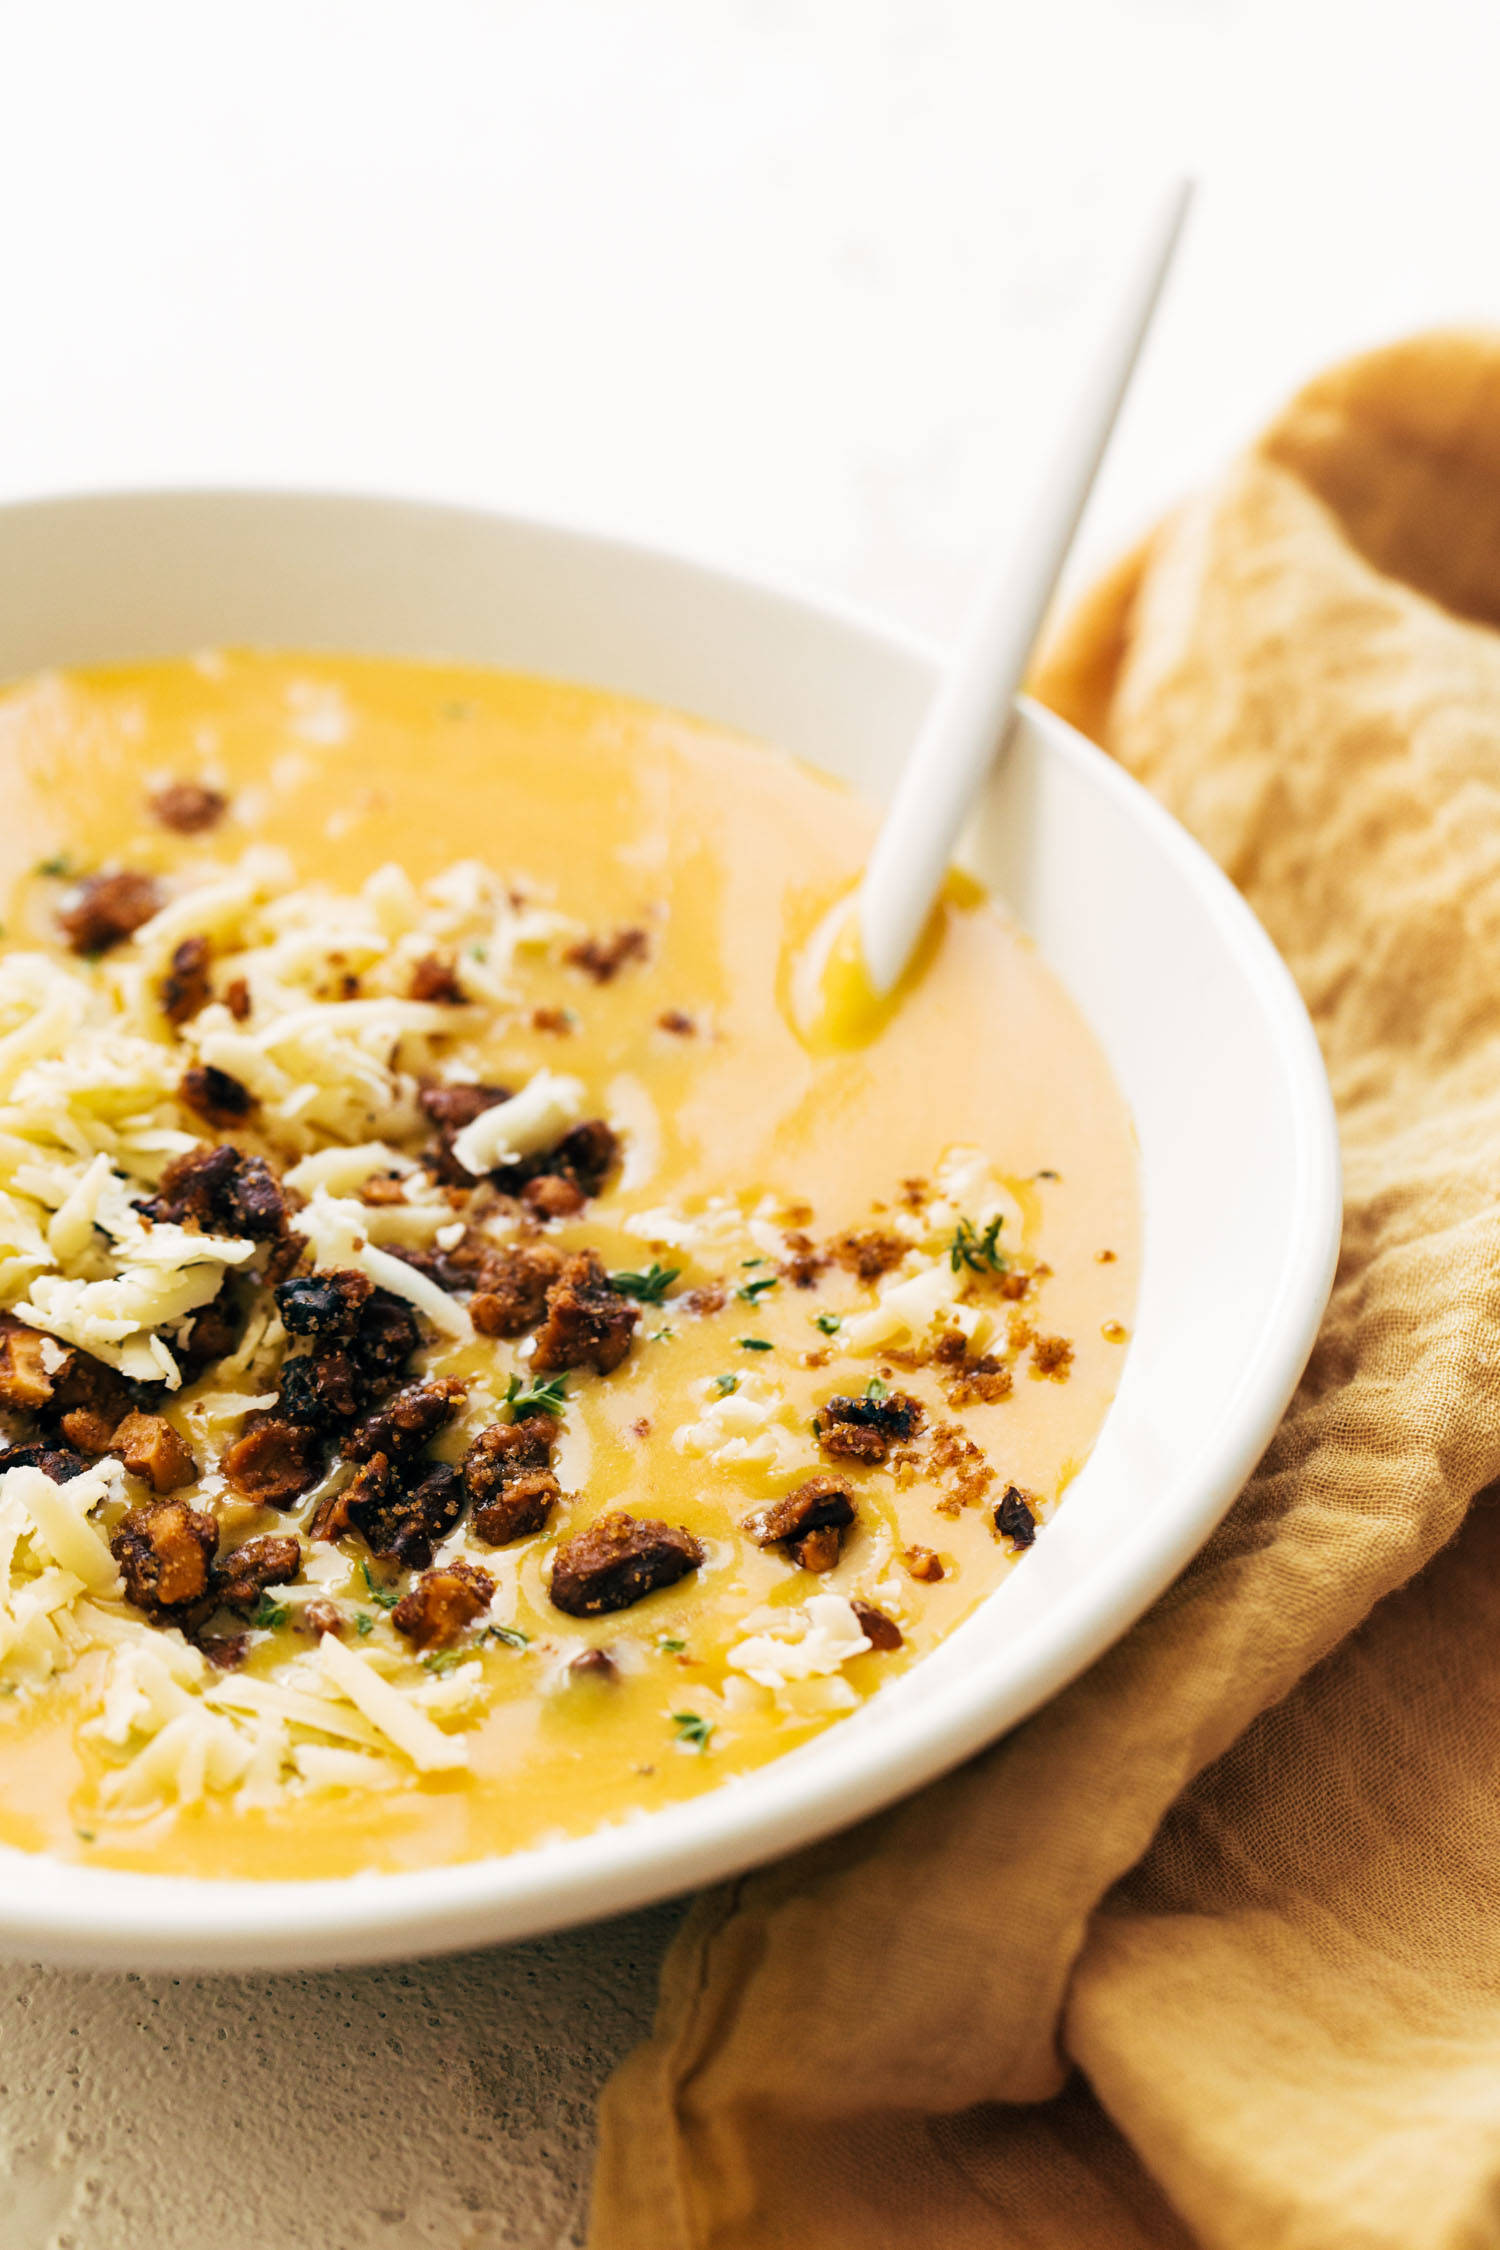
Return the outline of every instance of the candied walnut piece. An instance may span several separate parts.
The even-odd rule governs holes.
[[[875,1651],[890,1652],[903,1646],[903,1636],[897,1624],[876,1606],[856,1597],[851,1600],[851,1607],[860,1626]]]
[[[331,1348],[284,1360],[280,1373],[277,1395],[277,1412],[286,1419],[324,1433],[351,1423],[367,1403],[364,1387],[352,1357],[346,1350]]]
[[[653,1591],[675,1582],[704,1562],[705,1548],[688,1530],[654,1519],[638,1519],[623,1510],[606,1515],[559,1547],[554,1562],[549,1596],[554,1606],[572,1616],[592,1616],[628,1608]]]
[[[363,1310],[374,1291],[369,1276],[356,1269],[325,1269],[304,1277],[286,1280],[277,1285],[274,1293],[284,1326],[290,1335],[348,1339],[356,1333]]]
[[[788,1495],[742,1519],[742,1527],[759,1546],[783,1544],[802,1567],[817,1573],[831,1569],[839,1558],[842,1531],[855,1521],[855,1508],[847,1485],[835,1475],[821,1474],[807,1480]]]
[[[574,1216],[583,1208],[588,1198],[575,1181],[563,1175],[550,1173],[537,1176],[526,1182],[522,1190],[523,1199],[530,1209],[544,1219],[562,1219]]]
[[[363,1467],[328,1511],[320,1509],[313,1536],[331,1539],[350,1526],[359,1531],[374,1554],[422,1571],[431,1564],[434,1546],[458,1523],[465,1503],[465,1489],[457,1470],[445,1464],[435,1466],[414,1489],[405,1489],[399,1469],[385,1454],[377,1454]]]
[[[505,1483],[496,1494],[471,1510],[474,1532],[489,1545],[500,1546],[543,1530],[561,1493],[558,1478],[549,1468],[522,1473]]]
[[[180,834],[199,834],[217,825],[228,809],[228,800],[223,792],[205,783],[179,778],[163,785],[148,798],[149,809],[159,823]]]
[[[448,1005],[463,1005],[466,997],[458,978],[456,965],[452,957],[433,953],[420,958],[413,968],[408,996],[415,1001]]]
[[[194,1065],[185,1072],[178,1088],[178,1100],[209,1124],[219,1130],[229,1130],[242,1123],[256,1106],[255,1098],[241,1081],[212,1065]]]
[[[568,946],[563,959],[571,966],[579,968],[600,985],[612,982],[626,964],[646,959],[649,948],[648,934],[643,927],[629,927],[616,930],[607,936],[591,935]]]
[[[109,1446],[131,1473],[150,1481],[156,1494],[165,1494],[197,1479],[197,1463],[184,1440],[163,1416],[136,1411],[128,1413],[114,1430]]]
[[[489,1498],[507,1479],[550,1465],[551,1452],[561,1430],[557,1418],[545,1413],[538,1413],[513,1422],[491,1424],[479,1432],[463,1458],[462,1470],[476,1503]]]
[[[162,891],[153,876],[129,870],[96,875],[84,881],[56,917],[70,948],[81,955],[94,955],[109,950],[151,919],[165,903]]]
[[[345,1634],[346,1622],[344,1614],[332,1600],[320,1599],[306,1605],[295,1622],[296,1629],[319,1640],[328,1635],[341,1639]]]
[[[611,1683],[619,1678],[618,1668],[608,1651],[601,1647],[591,1647],[582,1651],[569,1662],[567,1669],[570,1679]]]
[[[916,1581],[937,1582],[945,1576],[944,1566],[939,1556],[934,1550],[916,1544],[905,1549],[904,1558],[908,1572]]]
[[[1073,1347],[1069,1339],[1056,1335],[1038,1335],[1032,1345],[1034,1371],[1038,1376],[1060,1381],[1067,1380],[1073,1357]]]
[[[453,1144],[460,1132],[488,1109],[510,1098],[510,1088],[491,1084],[426,1085],[419,1092],[419,1107],[437,1130],[436,1139],[423,1153],[423,1161],[438,1180],[457,1187],[473,1187],[473,1176],[453,1155]]]
[[[1019,1548],[1029,1547],[1035,1540],[1036,1519],[1029,1497],[1018,1487],[1010,1485],[994,1508],[993,1519],[997,1531]]]
[[[920,1402],[908,1394],[893,1391],[882,1396],[833,1396],[819,1410],[819,1441],[824,1452],[877,1464],[885,1460],[893,1443],[907,1441],[921,1425],[925,1414]]]
[[[110,1540],[111,1551],[119,1565],[129,1600],[149,1613],[183,1609],[202,1600],[209,1590],[211,1568],[218,1542],[218,1529],[214,1519],[179,1500],[158,1500],[127,1512]]]
[[[247,981],[244,977],[236,977],[226,987],[223,994],[224,1003],[235,1022],[247,1021],[252,1011],[251,992]]]
[[[491,1545],[501,1545],[543,1529],[560,1494],[559,1482],[550,1470],[550,1456],[560,1428],[555,1418],[541,1413],[518,1422],[492,1424],[476,1435],[459,1468],[471,1503],[474,1530]]]
[[[532,1366],[536,1372],[545,1373],[587,1366],[602,1375],[612,1372],[627,1357],[639,1315],[639,1306],[614,1292],[604,1265],[593,1250],[585,1250],[568,1258],[547,1296],[546,1322],[537,1330]]]
[[[174,950],[169,968],[160,985],[159,996],[162,1011],[172,1025],[178,1025],[199,1013],[210,997],[209,973],[210,948],[206,937],[198,935],[184,938]]]
[[[9,1314],[0,1314],[0,1404],[26,1411],[38,1411],[53,1400],[56,1374],[61,1373],[67,1359],[57,1363],[50,1373],[46,1361],[64,1349],[53,1339],[24,1325]]]
[[[443,1567],[427,1570],[391,1612],[393,1626],[410,1640],[417,1651],[451,1646],[487,1609],[495,1591],[495,1581],[485,1569],[458,1558]]]
[[[216,1296],[191,1316],[184,1335],[174,1346],[174,1353],[185,1375],[190,1381],[213,1362],[228,1355],[236,1348],[244,1325],[244,1316],[231,1277],[227,1273]]]
[[[365,1383],[376,1396],[398,1384],[421,1341],[421,1331],[415,1313],[405,1301],[378,1287],[364,1308],[350,1351]]]
[[[403,1204],[407,1201],[403,1175],[397,1172],[375,1173],[361,1185],[358,1198],[370,1207],[384,1207]]]
[[[536,1325],[545,1314],[548,1292],[563,1270],[563,1255],[546,1243],[529,1248],[519,1247],[502,1252],[481,1270],[481,1285],[470,1303],[470,1316],[477,1331],[488,1336],[513,1337]]]
[[[230,1635],[200,1638],[196,1643],[205,1657],[217,1670],[226,1672],[234,1670],[244,1662],[249,1650],[249,1636],[243,1632]]]
[[[251,1540],[233,1551],[214,1572],[214,1591],[223,1605],[246,1612],[254,1608],[261,1594],[271,1586],[292,1583],[301,1571],[302,1551],[298,1538],[288,1535],[271,1535]]]
[[[204,1143],[190,1149],[167,1165],[156,1196],[143,1206],[146,1215],[156,1221],[197,1227],[204,1232],[236,1235],[259,1241],[277,1240],[286,1232],[287,1206],[279,1182],[263,1158],[247,1155],[230,1145]]]
[[[243,1435],[227,1448],[219,1464],[227,1482],[239,1495],[274,1508],[286,1508],[316,1484],[322,1468],[322,1447],[315,1429],[267,1413],[248,1424]]]
[[[366,1463],[383,1454],[395,1461],[410,1456],[455,1417],[466,1395],[467,1385],[462,1378],[440,1377],[408,1384],[350,1433],[341,1447],[344,1459]]]
[[[0,1475],[13,1468],[38,1467],[55,1483],[64,1483],[85,1472],[91,1464],[82,1454],[67,1448],[50,1446],[40,1443],[8,1447],[0,1452]]]
[[[570,1127],[553,1150],[534,1160],[538,1170],[554,1176],[562,1176],[574,1181],[586,1197],[597,1196],[618,1158],[619,1138],[603,1119],[586,1119]]]
[[[864,1283],[878,1280],[902,1261],[911,1245],[899,1236],[878,1230],[850,1230],[836,1239],[830,1246],[832,1257]]]
[[[800,1538],[788,1543],[788,1552],[801,1567],[812,1573],[823,1573],[835,1567],[840,1555],[840,1532],[835,1526],[812,1529]]]

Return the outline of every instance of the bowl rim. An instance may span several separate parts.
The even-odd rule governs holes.
[[[302,1880],[208,1879],[87,1866],[0,1846],[0,1952],[85,1966],[222,1970],[300,1968],[421,1955],[525,1937],[636,1908],[762,1864],[875,1813],[990,1745],[1092,1664],[1171,1582],[1219,1522],[1262,1453],[1304,1371],[1331,1288],[1341,1233],[1341,1171],[1336,1113],[1316,1036],[1294,980],[1246,901],[1188,830],[1104,751],[1029,697],[1019,707],[1047,750],[1145,825],[1223,936],[1275,1033],[1290,1091],[1297,1198],[1287,1217],[1285,1257],[1257,1350],[1241,1371],[1218,1438],[1173,1473],[1179,1502],[1144,1518],[1127,1546],[1064,1591],[1049,1609],[1041,1654],[1021,1679],[993,1688],[951,1680],[903,1708],[890,1729],[862,1733],[833,1772],[784,1757],[647,1817],[513,1854],[429,1868]],[[619,569],[643,568],[703,581],[716,600],[765,602],[820,635],[833,630],[935,682],[943,651],[842,596],[811,591],[763,570],[742,570],[663,544],[601,532],[554,516],[356,490],[181,484],[40,494],[0,504],[0,528],[18,518],[169,506],[328,510],[456,521],[589,552]]]

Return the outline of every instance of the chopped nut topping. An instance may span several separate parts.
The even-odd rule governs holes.
[[[486,1611],[495,1591],[495,1582],[488,1572],[459,1558],[443,1567],[426,1571],[392,1611],[392,1624],[420,1651],[451,1646],[460,1638],[465,1629]]]
[[[217,825],[228,809],[228,799],[220,790],[198,781],[180,779],[168,783],[154,792],[148,800],[150,812],[164,826],[180,834],[199,834]]]
[[[706,1550],[687,1529],[617,1511],[606,1515],[558,1548],[554,1561],[550,1592],[552,1603],[566,1614],[583,1617],[629,1608],[652,1591],[671,1584],[702,1564]]]
[[[132,870],[96,875],[86,880],[57,915],[58,923],[71,949],[82,955],[95,955],[111,949],[152,918],[164,904],[164,896],[155,878]]]

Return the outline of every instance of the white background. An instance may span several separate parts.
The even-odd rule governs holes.
[[[1191,237],[1086,527],[1079,568],[1112,553],[1324,359],[1426,322],[1499,318],[1500,15],[1473,0],[573,0],[0,0],[0,496],[152,481],[305,482],[488,501],[664,540],[850,594],[936,636],[953,631],[991,530],[1029,476],[1115,257],[1161,174],[1188,167],[1202,180]],[[111,1981],[0,1967],[0,2241],[6,2250],[408,2250],[569,2244],[580,2226],[592,2098],[604,2071],[645,2027],[668,1909],[621,1926],[464,1963],[316,1979]]]

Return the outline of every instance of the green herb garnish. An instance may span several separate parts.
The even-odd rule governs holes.
[[[373,1631],[375,1620],[367,1613],[361,1612],[356,1614],[354,1622],[357,1635],[362,1638],[367,1636]]]
[[[736,1295],[739,1299],[754,1304],[768,1291],[776,1287],[778,1278],[774,1275],[767,1275],[748,1282],[737,1289]]]
[[[731,1373],[724,1373],[713,1378],[712,1388],[716,1396],[726,1396],[738,1390],[739,1377]]]
[[[950,1268],[956,1273],[965,1266],[975,1272],[1004,1273],[1008,1268],[1008,1261],[997,1245],[1004,1215],[998,1215],[987,1224],[981,1236],[969,1221],[960,1219],[949,1247]]]
[[[38,875],[53,878],[65,878],[73,872],[72,862],[69,853],[60,852],[37,863],[35,871]]]
[[[401,1598],[399,1590],[379,1585],[372,1576],[368,1563],[361,1561],[361,1569],[370,1598],[381,1608],[387,1610],[393,1609]]]
[[[527,1384],[517,1374],[509,1378],[505,1402],[510,1406],[514,1421],[538,1414],[558,1415],[566,1402],[566,1380],[563,1375]]]
[[[476,941],[468,946],[469,957],[482,965],[488,961],[488,946],[481,941]]]
[[[424,1668],[440,1676],[450,1671],[462,1661],[469,1652],[463,1649],[444,1649],[423,1656],[421,1660]]]
[[[510,1647],[520,1649],[529,1646],[529,1636],[517,1628],[495,1624],[489,1624],[480,1638],[497,1640]]]
[[[841,1326],[841,1318],[827,1311],[814,1316],[813,1325],[826,1336],[837,1334]]]
[[[671,1716],[679,1744],[702,1753],[706,1749],[714,1728],[713,1724],[696,1713],[688,1712],[674,1712]]]
[[[773,1349],[772,1343],[768,1340],[755,1337],[738,1337],[735,1342],[742,1348],[757,1352],[766,1352]]]
[[[659,1652],[666,1654],[679,1654],[684,1652],[687,1644],[684,1639],[668,1636],[661,1636],[656,1643]]]
[[[288,1623],[291,1613],[289,1606],[275,1602],[268,1593],[262,1591],[250,1622],[256,1628],[273,1631],[281,1629]]]
[[[865,1395],[867,1401],[874,1403],[884,1400],[889,1397],[889,1390],[884,1381],[877,1377],[871,1377],[867,1383]]]
[[[679,1277],[681,1269],[668,1268],[654,1261],[644,1272],[621,1271],[610,1276],[610,1285],[615,1293],[649,1304],[661,1304],[670,1285]]]

